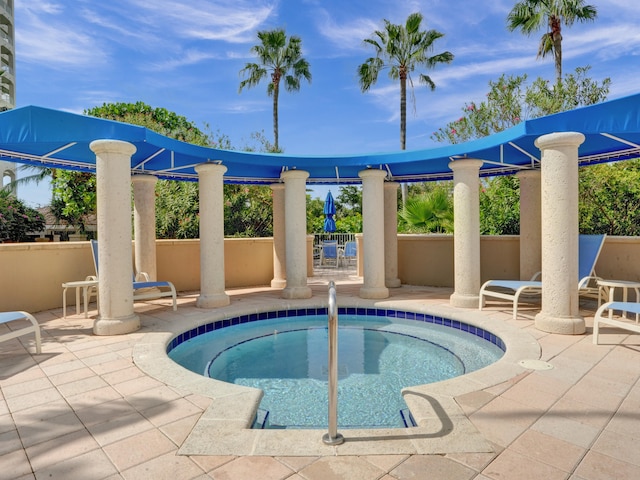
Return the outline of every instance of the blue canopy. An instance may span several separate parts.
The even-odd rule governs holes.
[[[88,145],[96,139],[115,139],[133,143],[137,149],[131,160],[131,172],[154,174],[160,178],[196,181],[195,165],[206,162],[217,162],[226,165],[225,182],[267,184],[280,181],[282,170],[295,169],[309,171],[309,183],[341,184],[360,183],[358,172],[367,168],[386,170],[389,179],[406,182],[450,179],[453,175],[448,163],[459,159],[472,158],[483,160],[481,176],[511,173],[524,168],[537,168],[540,161],[540,151],[534,145],[535,139],[546,133],[573,131],[583,133],[587,138],[579,149],[580,165],[640,157],[640,93],[627,97],[523,122],[498,134],[469,142],[430,149],[356,155],[309,156],[232,151],[196,146],[168,138],[145,128],[109,120],[33,106],[22,107],[0,113],[0,160],[66,169],[95,171],[96,159]]]

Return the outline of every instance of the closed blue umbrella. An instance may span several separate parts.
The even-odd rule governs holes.
[[[326,217],[324,223],[324,231],[330,233],[336,231],[336,226],[335,221],[333,217],[335,215],[336,211],[334,200],[330,190],[326,197],[324,205],[323,212]]]

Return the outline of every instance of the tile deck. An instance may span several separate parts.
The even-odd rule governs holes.
[[[266,445],[240,456],[247,448],[237,431],[226,453],[200,455],[183,454],[216,399],[147,371],[134,361],[150,338],[202,320],[203,311],[194,307],[197,294],[180,294],[178,312],[173,313],[167,301],[160,300],[136,304],[144,328],[125,336],[99,337],[92,335],[92,320],[77,314],[62,318],[62,308],[36,314],[43,332],[43,354],[34,355],[33,337],[25,336],[0,345],[0,479],[242,479],[246,478],[308,480],[356,479],[368,480],[443,479],[561,479],[584,480],[640,478],[640,336],[606,328],[600,340],[607,345],[593,346],[590,330],[595,304],[582,304],[589,332],[580,336],[549,335],[534,328],[535,308],[523,308],[517,320],[512,320],[509,307],[495,302],[480,314],[488,321],[514,328],[539,342],[539,358],[554,368],[546,369],[506,369],[491,382],[491,372],[467,381],[436,386],[417,392],[439,398],[454,427],[451,434],[441,433],[438,453],[428,452],[428,440],[413,453],[390,447],[398,439],[383,436],[370,451],[353,448],[323,452],[319,431],[304,431],[302,441],[321,443],[316,454],[307,454],[294,445],[272,454],[278,447]],[[430,308],[447,311],[450,289],[405,286],[391,290],[391,298],[381,303],[404,305],[407,309]],[[229,290],[231,305],[222,309],[228,316],[252,308],[282,309],[297,303],[280,299],[280,290],[267,288]],[[357,302],[360,279],[343,275],[337,278],[339,302]],[[326,286],[330,272],[309,279],[316,303],[326,299]],[[463,448],[466,432],[490,448],[479,448],[472,440]],[[455,417],[446,409],[456,407],[460,413]],[[460,309],[460,315],[471,315],[470,311]],[[278,435],[269,442],[280,442]]]

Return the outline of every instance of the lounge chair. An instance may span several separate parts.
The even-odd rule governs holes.
[[[536,280],[540,274],[536,274],[530,281],[502,280],[489,280],[482,285],[479,295],[479,307],[480,311],[485,305],[486,297],[491,297],[511,301],[513,305],[513,319],[517,319],[518,302],[527,300],[527,297],[540,295],[542,290],[542,281]],[[579,235],[579,276],[578,291],[581,296],[597,297],[598,293],[597,279],[594,269],[606,235]]]
[[[344,252],[344,261],[350,265],[352,261],[355,263],[357,256],[357,245],[355,241],[350,241],[345,243]]]
[[[173,310],[177,310],[177,295],[174,285],[168,281],[150,281],[148,274],[144,272],[140,272],[132,277],[132,284],[134,291],[134,300],[146,300],[172,296]],[[95,240],[91,240],[92,251],[96,273],[99,281],[98,242]],[[137,280],[143,277],[143,281]]]
[[[636,302],[617,301],[613,301],[604,304],[598,308],[594,317],[593,330],[593,343],[597,345],[600,325],[603,324],[635,332],[640,334],[640,325],[639,321],[640,315],[640,303]],[[635,321],[628,318],[626,313],[631,313],[635,314]],[[621,311],[620,317],[613,317],[614,311]]]
[[[332,264],[337,267],[339,264],[340,256],[340,252],[338,248],[337,241],[324,241],[322,244],[321,257],[320,264],[323,265]]]
[[[7,324],[11,322],[25,320],[29,321],[32,325],[15,330],[11,330],[7,333],[0,335],[0,342],[2,342],[28,334],[33,332],[35,334],[36,346],[36,353],[41,354],[41,337],[39,324],[34,316],[24,311],[11,311],[9,312],[0,312],[0,324]]]

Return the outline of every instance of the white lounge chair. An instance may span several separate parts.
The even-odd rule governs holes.
[[[517,319],[518,303],[525,300],[527,296],[540,296],[542,289],[542,281],[535,280],[540,274],[536,274],[532,280],[528,281],[506,280],[489,280],[482,285],[479,295],[479,307],[480,311],[485,305],[486,297],[496,298],[513,302],[513,319]],[[606,236],[607,235],[579,235],[579,277],[578,290],[580,295],[598,296],[597,276],[595,274],[595,266]]]
[[[632,302],[612,301],[604,304],[598,308],[594,317],[593,332],[593,343],[597,345],[600,325],[603,324],[635,332],[640,334],[640,303],[636,302]],[[635,320],[627,319],[627,313],[631,313],[635,314]],[[620,311],[621,314],[618,318],[613,316],[614,311]]]
[[[133,277],[132,282],[132,286],[134,290],[134,300],[146,300],[172,296],[173,311],[177,310],[177,296],[175,287],[170,281],[150,281],[147,273],[139,271],[138,275]],[[92,251],[96,272],[99,282],[98,242],[95,240],[91,240]],[[144,281],[138,281],[138,278],[144,278]]]
[[[35,334],[36,346],[36,353],[41,354],[41,337],[39,324],[34,316],[24,311],[11,311],[9,312],[0,312],[0,324],[8,324],[11,322],[25,320],[29,321],[31,324],[30,326],[10,331],[7,333],[0,335],[0,342],[2,342],[28,334],[33,332]]]

